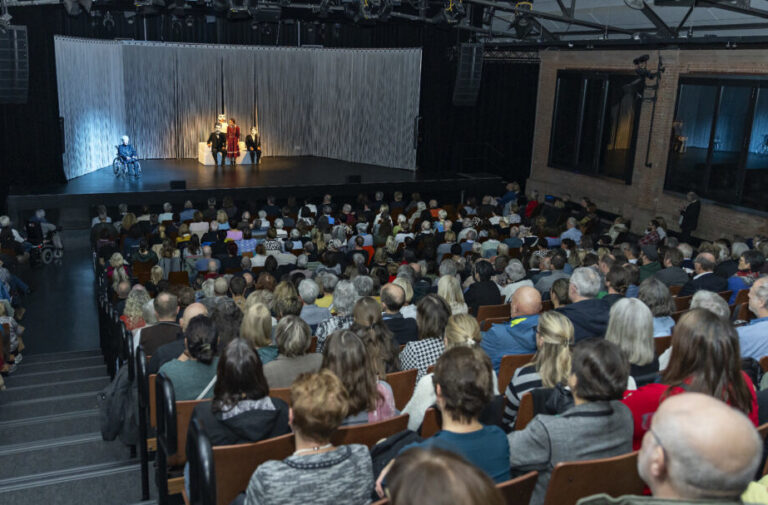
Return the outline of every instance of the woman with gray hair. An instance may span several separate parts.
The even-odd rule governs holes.
[[[640,300],[633,298],[622,298],[611,307],[609,320],[605,338],[619,347],[630,363],[630,379],[628,389],[633,389],[658,380],[659,362],[655,354],[653,331],[653,317],[650,309]]]
[[[506,278],[506,284],[501,284],[497,282],[499,286],[501,295],[505,300],[508,304],[514,292],[521,287],[526,286],[533,287],[533,282],[529,279],[525,279],[526,275],[525,269],[522,263],[519,259],[511,259],[504,270],[504,275]]]
[[[311,342],[311,333],[309,325],[299,317],[294,315],[289,315],[282,318],[275,329],[275,337],[278,349],[278,355],[276,359],[264,365],[264,373],[270,388],[285,388],[290,387],[294,380],[301,374],[306,372],[310,373],[319,370],[322,363],[322,355],[318,353],[308,352]]]
[[[343,280],[337,283],[333,292],[333,298],[332,311],[334,315],[328,319],[318,324],[316,335],[318,340],[316,352],[322,352],[327,337],[337,330],[346,329],[352,325],[354,321],[352,312],[359,296],[355,287],[351,281]]]
[[[654,277],[650,277],[642,282],[639,287],[638,298],[641,301],[650,309],[653,316],[653,337],[667,336],[671,335],[675,322],[671,315],[673,307],[673,303],[669,289],[663,282]]]

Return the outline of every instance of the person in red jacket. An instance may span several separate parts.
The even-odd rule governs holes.
[[[707,394],[721,400],[747,415],[754,425],[758,426],[758,408],[755,388],[751,380],[741,369],[741,359],[738,336],[732,325],[706,309],[693,309],[682,316],[675,327],[672,337],[672,352],[669,364],[662,374],[661,383],[650,384],[633,391],[626,392],[623,402],[632,412],[634,421],[633,449],[638,450],[652,418],[661,403],[669,397],[688,391]]]

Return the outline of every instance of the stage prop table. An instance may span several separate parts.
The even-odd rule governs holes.
[[[199,142],[198,147],[198,163],[205,165],[215,165],[211,151],[206,142]],[[239,142],[240,150],[240,154],[237,158],[237,164],[252,164],[251,160],[244,142]]]

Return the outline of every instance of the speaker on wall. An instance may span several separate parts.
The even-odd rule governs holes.
[[[4,30],[0,30],[0,103],[14,103],[18,104],[27,103],[29,71],[27,31],[26,26],[10,26]]]
[[[458,106],[475,106],[480,88],[482,74],[483,54],[483,45],[478,43],[462,43],[459,49],[459,57],[453,95],[453,105]]]
[[[175,190],[185,190],[186,188],[186,180],[171,180],[170,183],[170,189]]]

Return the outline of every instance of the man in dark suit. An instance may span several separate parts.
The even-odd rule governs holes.
[[[716,263],[714,255],[710,253],[700,253],[694,260],[694,277],[684,285],[677,296],[689,296],[700,290],[707,290],[717,293],[728,290],[728,284],[727,280],[714,274],[714,270]]]
[[[684,286],[690,279],[687,273],[683,270],[681,266],[683,262],[683,254],[679,249],[674,248],[667,250],[664,256],[663,261],[664,268],[656,273],[654,276],[655,277],[669,287],[672,286]]]
[[[142,328],[140,334],[140,345],[142,345],[147,355],[153,355],[156,349],[177,339],[181,327],[176,322],[176,317],[179,309],[177,297],[170,293],[164,292],[157,295],[153,303],[158,322],[154,325]]]
[[[685,242],[689,240],[692,232],[697,228],[698,221],[701,208],[701,204],[696,193],[691,191],[687,195],[687,203],[681,207],[680,214],[680,223],[681,233],[679,238],[681,242]]]
[[[404,318],[400,311],[401,308],[405,302],[405,292],[402,287],[391,283],[383,286],[380,292],[382,305],[384,310],[382,315],[384,322],[393,333],[398,345],[403,345],[410,341],[418,340],[418,327],[415,319],[411,318]]]
[[[574,338],[577,343],[582,340],[593,337],[604,338],[608,323],[611,304],[605,300],[596,298],[601,288],[602,281],[598,272],[590,267],[578,267],[570,277],[568,293],[572,303],[561,307],[556,310],[567,317],[572,323],[574,327]]]
[[[226,135],[221,132],[221,125],[217,124],[214,132],[211,133],[207,141],[207,144],[211,149],[212,156],[214,161],[214,165],[218,165],[218,154],[222,153],[222,167],[224,163],[227,151],[227,142]]]

